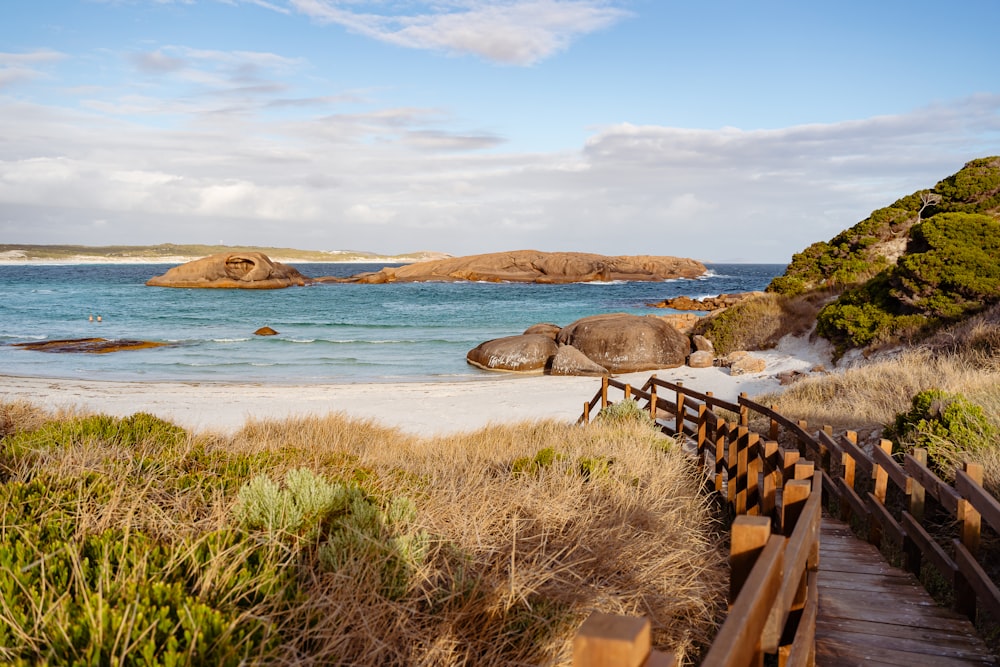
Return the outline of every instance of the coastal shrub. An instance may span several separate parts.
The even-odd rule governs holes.
[[[961,461],[964,453],[986,449],[996,443],[997,429],[987,418],[982,408],[970,401],[963,394],[946,392],[939,389],[928,389],[913,396],[910,410],[897,416],[893,425],[886,429],[886,436],[894,440],[901,452],[920,447],[927,449],[929,458],[935,466],[950,476],[952,468]]]
[[[746,299],[724,310],[704,318],[697,323],[693,332],[702,334],[712,341],[717,353],[723,355],[739,350],[759,350],[773,348],[785,335],[802,335],[811,328],[819,309],[818,302],[822,297],[818,293],[807,297],[789,297],[777,294],[765,294]]]
[[[840,353],[850,348],[924,337],[943,325],[973,315],[1000,300],[1000,222],[988,216],[960,213],[941,213],[912,228],[909,251],[892,270],[886,271],[859,287],[847,291],[820,312],[817,319],[817,332],[832,342]]]
[[[35,429],[17,433],[5,439],[5,447],[12,452],[56,450],[97,443],[115,447],[135,448],[141,445],[153,445],[165,448],[174,447],[186,439],[188,435],[184,429],[147,413],[137,413],[127,417],[116,417],[100,414],[47,422]]]
[[[0,486],[0,510],[4,527],[0,551],[0,661],[27,664],[238,665],[267,656],[280,639],[268,620],[252,610],[269,591],[284,591],[295,584],[283,574],[265,545],[244,540],[238,533],[224,531],[174,543],[158,541],[131,525],[92,531],[81,530],[79,513],[93,491],[90,484],[38,476],[30,482],[10,481]]]
[[[600,411],[596,417],[605,425],[627,424],[638,424],[658,430],[658,427],[647,409],[642,408],[635,399],[624,399],[615,403],[611,403]]]
[[[514,460],[511,465],[512,474],[534,474],[551,466],[554,462],[563,458],[562,455],[558,454],[553,447],[545,447],[529,457],[520,457]]]

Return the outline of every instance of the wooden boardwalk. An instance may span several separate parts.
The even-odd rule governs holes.
[[[816,664],[821,667],[876,666],[886,665],[914,667],[973,665],[999,665],[967,619],[951,610],[936,604],[912,574],[887,564],[875,547],[855,537],[847,525],[825,516],[821,524],[820,555],[818,578],[819,608],[816,629]]]

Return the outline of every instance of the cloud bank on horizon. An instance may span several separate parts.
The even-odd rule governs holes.
[[[926,0],[815,6],[795,2],[747,3],[734,0],[682,3],[664,0],[131,0],[8,0],[0,34],[0,243],[219,243],[403,252],[423,249],[465,254],[522,248],[625,254],[673,254],[715,261],[784,262],[812,241],[827,239],[893,200],[934,183],[976,157],[1000,154],[1000,46],[991,33],[1000,22],[1000,2],[968,0],[950,11]]]

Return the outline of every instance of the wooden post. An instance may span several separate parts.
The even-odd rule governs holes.
[[[679,390],[676,393],[676,410],[675,419],[676,431],[679,435],[683,435],[685,409],[684,408],[685,395]],[[683,383],[677,382],[677,387],[683,387]]]
[[[961,525],[962,543],[973,557],[977,556],[980,547],[981,535],[981,515],[966,498],[961,498],[958,503],[957,518]],[[965,577],[959,572],[956,578],[955,587],[956,593],[955,606],[956,610],[975,622],[976,618],[977,599],[975,590]],[[963,471],[977,484],[982,486],[984,470],[981,464],[966,461],[963,466]]]
[[[770,516],[774,511],[776,503],[776,492],[779,476],[777,457],[778,449],[778,443],[772,439],[764,443],[764,456],[771,471],[764,475],[763,480],[762,503],[761,502],[762,514]]]
[[[744,427],[748,427],[748,421],[749,411],[747,407],[740,402],[740,425]],[[739,397],[746,400],[747,396],[746,392],[741,392]]]
[[[801,442],[796,437],[796,446],[802,456],[807,457],[810,455],[806,448],[805,444]],[[808,423],[805,419],[797,421],[797,425],[803,432],[808,433]]]
[[[876,463],[873,466],[874,490],[872,494],[879,503],[884,506],[886,501],[888,482],[888,472],[880,465]],[[869,523],[869,542],[876,546],[881,546],[882,535],[881,526],[879,522],[873,518]],[[878,445],[886,454],[891,455],[892,451],[892,443],[888,440],[882,439]]]
[[[747,475],[746,512],[751,515],[758,515],[763,514],[761,510],[760,487],[760,475],[763,470],[762,451],[759,435],[755,433],[750,433],[747,450],[748,454]]]
[[[602,376],[601,401],[601,405],[602,409],[608,407],[608,397],[609,381],[609,377],[605,375],[606,376]]]
[[[611,615],[594,611],[587,619],[574,637],[572,666],[577,667],[605,667],[618,666],[639,667],[645,663],[651,648],[651,630],[649,620],[644,618]]]
[[[795,466],[800,462],[801,456],[799,452],[794,450],[783,450],[781,466],[781,478],[780,483],[782,487],[786,481],[795,479]]]
[[[728,425],[728,451],[726,460],[727,462],[727,498],[730,503],[735,503],[738,472],[738,460],[740,433],[740,427],[736,424]]]
[[[781,525],[782,534],[786,537],[790,536],[810,494],[812,487],[811,481],[804,479],[797,479],[787,483],[783,490]]]
[[[843,478],[846,485],[853,490],[855,485],[855,459],[845,450],[842,454],[841,461],[843,469]],[[849,502],[848,502],[845,496],[841,503],[840,512],[840,519],[845,522],[849,522],[852,514]],[[857,433],[852,431],[847,431],[844,436],[853,444],[857,445]]]
[[[729,600],[731,604],[736,600],[756,561],[771,535],[771,527],[770,520],[764,517],[753,517],[742,515],[737,517],[732,524],[730,558],[730,593]]]
[[[779,432],[780,426],[778,422],[773,418],[770,419],[769,435],[769,439],[773,441],[777,441],[779,437]],[[771,410],[777,411],[777,406],[771,405]]]
[[[909,512],[917,522],[921,522],[924,516],[925,508],[925,488],[915,479],[911,479],[911,491],[909,497]],[[904,540],[905,568],[919,576],[922,559],[922,554],[919,546],[908,534]],[[922,448],[915,448],[912,453],[913,458],[922,465],[927,465],[927,450]]]
[[[704,404],[699,404],[698,409],[698,424],[697,428],[696,439],[698,450],[701,455],[702,465],[704,462],[704,449],[707,439],[707,420],[708,406]]]
[[[650,418],[655,421],[657,417],[657,398],[656,385],[652,384],[650,387],[650,401],[649,406]]]
[[[625,385],[624,394],[624,400],[629,400],[631,399],[632,391],[631,385],[627,384]]]
[[[738,514],[746,514],[747,510],[748,455],[749,453],[749,431],[745,426],[740,426],[738,432],[735,483],[736,488],[735,503],[735,512]]]
[[[727,468],[727,463],[726,459],[727,451],[727,446],[728,426],[723,418],[717,418],[714,431],[715,445],[715,466],[716,470],[715,487],[715,491],[720,492],[723,490],[724,474]]]
[[[582,422],[584,425],[589,424],[590,420],[590,402],[585,400],[584,404]]]

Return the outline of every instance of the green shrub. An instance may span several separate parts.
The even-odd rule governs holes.
[[[561,460],[562,455],[557,453],[552,447],[547,447],[538,451],[534,457],[521,457],[513,461],[511,465],[511,470],[513,474],[535,474],[542,470],[549,468],[555,461]]]
[[[859,287],[847,291],[820,312],[817,319],[817,332],[832,342],[840,353],[849,348],[902,339],[912,339],[928,334],[940,326],[969,316],[1000,300],[1000,222],[986,215],[958,213],[941,213],[913,227],[908,251],[893,269],[886,271]]]
[[[898,451],[909,451],[916,447],[927,448],[929,458],[937,468],[951,475],[950,470],[961,461],[965,452],[976,452],[993,446],[997,435],[996,427],[989,420],[981,407],[971,402],[961,394],[945,392],[936,388],[917,393],[912,399],[911,410],[898,414],[893,425],[885,430],[886,436],[894,440]]]
[[[635,399],[624,399],[615,403],[611,403],[597,414],[597,419],[608,424],[637,424],[646,425],[653,429],[659,428],[651,416],[648,410],[641,407]]]

